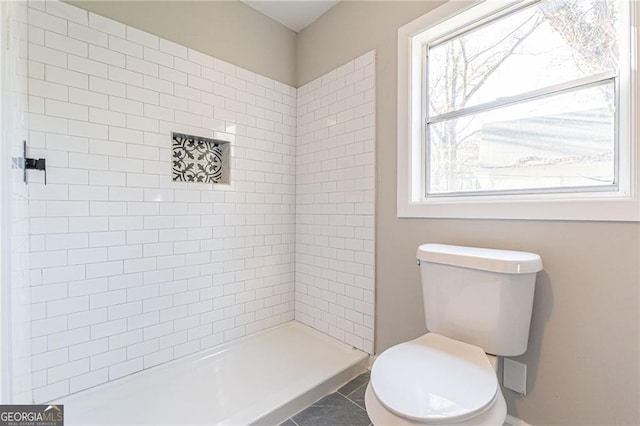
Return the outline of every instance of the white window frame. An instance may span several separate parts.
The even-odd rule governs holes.
[[[618,159],[619,183],[616,190],[603,190],[525,194],[506,194],[467,195],[425,198],[425,185],[424,136],[422,71],[425,44],[475,23],[491,19],[496,13],[519,7],[535,0],[501,0],[467,1],[452,0],[398,29],[397,167],[397,217],[508,219],[608,221],[640,221],[640,148],[638,140],[638,105],[640,98],[638,79],[638,25],[640,21],[640,3],[629,0],[630,32],[623,39],[620,47],[621,55],[619,84]]]

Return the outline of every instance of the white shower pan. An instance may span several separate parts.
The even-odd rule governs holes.
[[[65,425],[271,425],[278,424],[367,369],[369,359],[368,355],[302,324],[292,321],[221,346],[153,368],[65,398],[57,403],[64,404]]]

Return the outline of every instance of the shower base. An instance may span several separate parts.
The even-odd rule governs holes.
[[[58,402],[64,405],[65,425],[276,425],[355,377],[368,367],[368,355],[302,324],[292,321],[215,348],[128,376],[119,380],[69,396]]]

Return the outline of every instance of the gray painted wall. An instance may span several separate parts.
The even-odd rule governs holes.
[[[297,84],[301,85],[368,50],[377,49],[377,172],[376,253],[376,349],[378,353],[392,345],[418,336],[425,331],[419,274],[415,262],[415,250],[423,242],[439,242],[531,251],[541,254],[545,270],[538,276],[529,351],[517,360],[528,364],[529,395],[523,397],[504,389],[510,413],[534,425],[639,424],[639,347],[640,225],[636,223],[472,220],[400,219],[396,218],[396,82],[397,28],[439,5],[434,2],[342,2],[297,36]]]
[[[295,53],[296,33],[238,1],[165,1],[155,2],[149,1],[89,0],[64,0],[74,5],[186,46],[289,85],[295,85]]]

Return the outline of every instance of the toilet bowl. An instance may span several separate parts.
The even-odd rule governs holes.
[[[515,356],[523,354],[527,348],[536,275],[542,268],[541,257],[533,253],[438,244],[423,244],[416,250],[420,268],[427,333],[413,340],[393,346],[380,354],[374,362],[365,395],[366,410],[375,426],[406,425],[473,425],[502,426],[506,418],[506,404],[496,376],[496,356]]]
[[[433,333],[428,333],[414,340],[394,346],[379,356],[373,367],[365,395],[365,404],[372,423],[377,426],[406,425],[475,425],[498,426],[503,424],[507,413],[505,401],[497,381],[495,369],[496,357],[486,354],[480,348]]]

